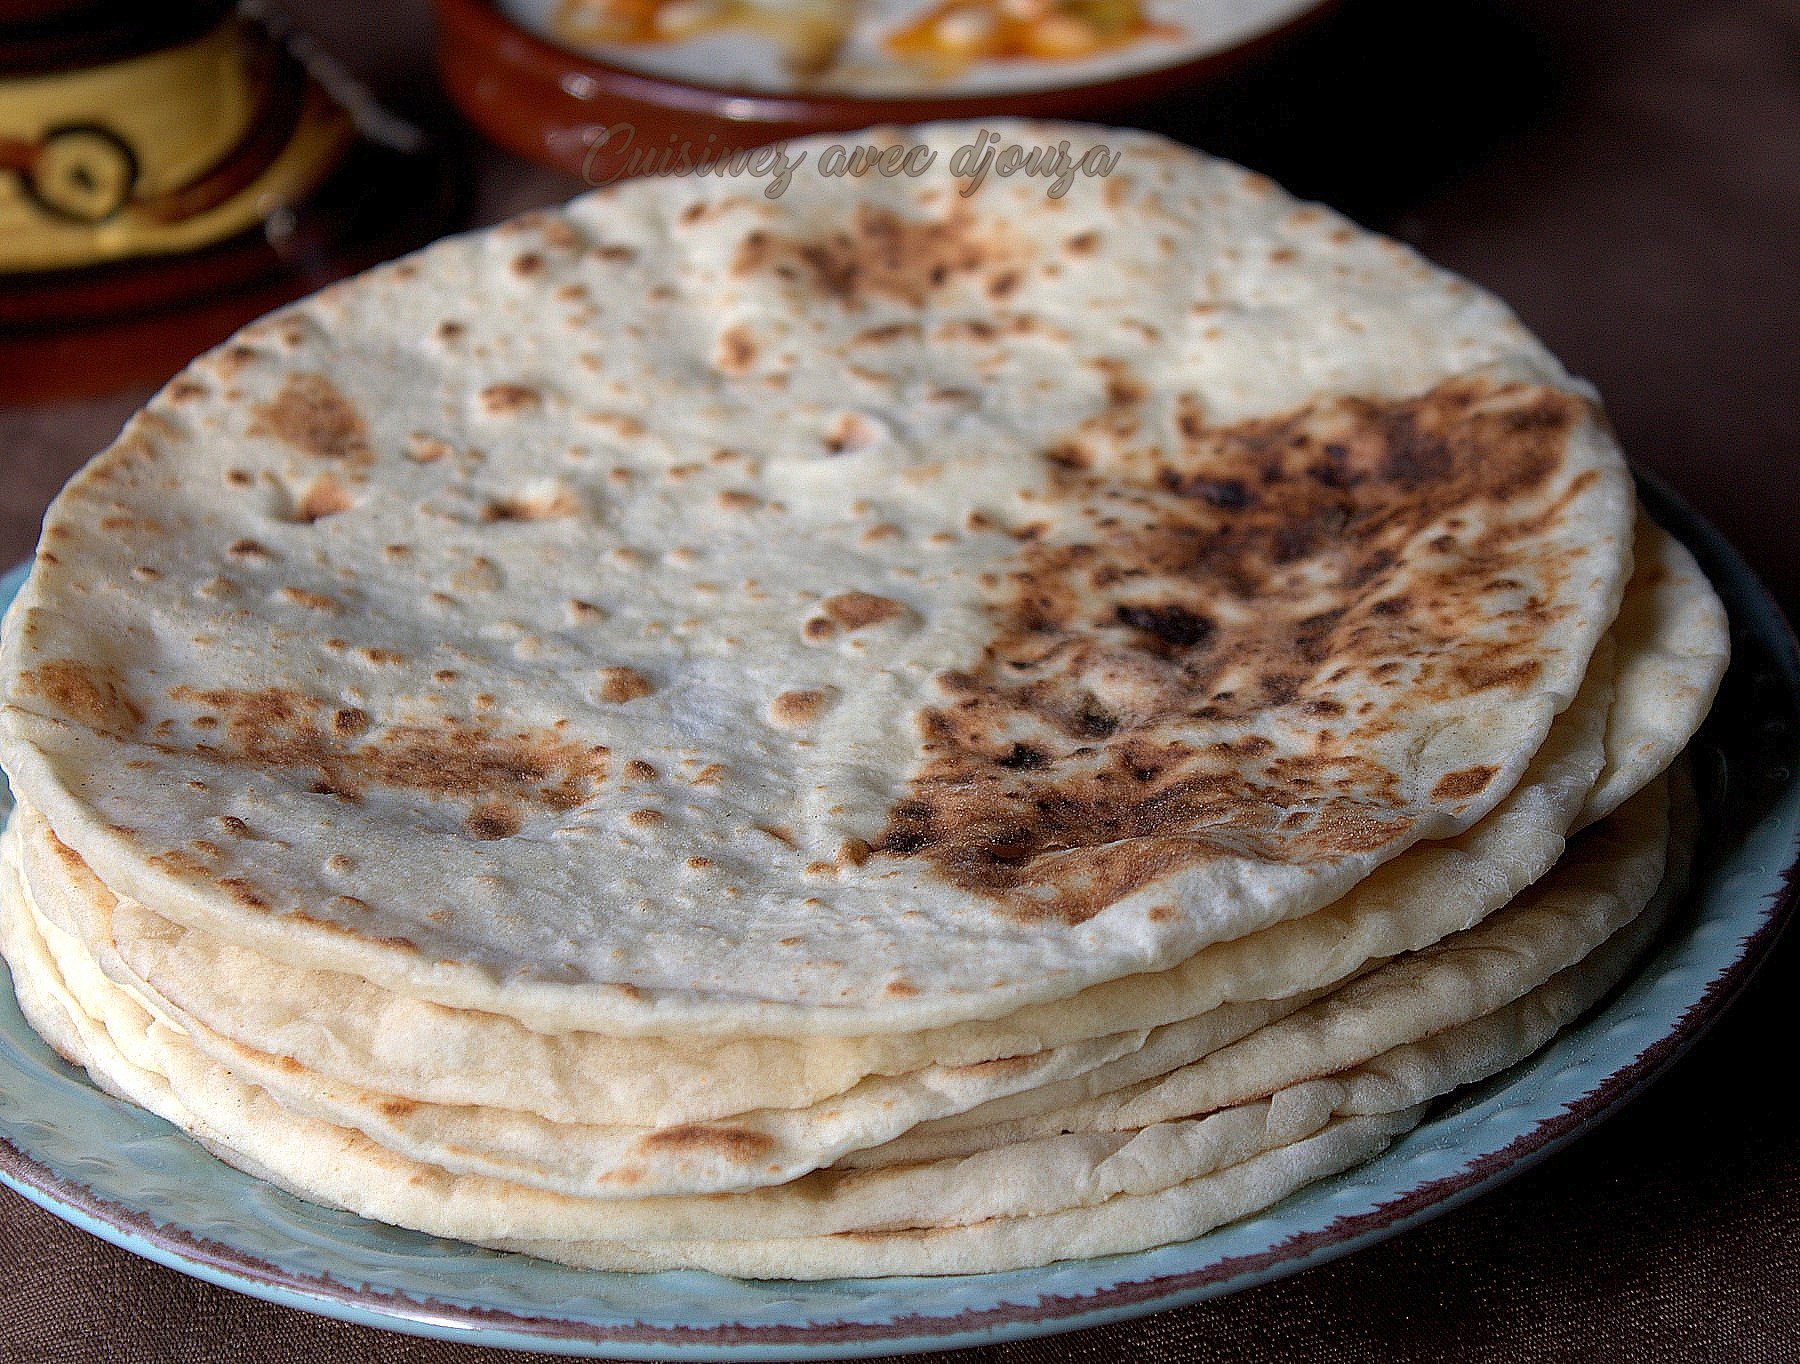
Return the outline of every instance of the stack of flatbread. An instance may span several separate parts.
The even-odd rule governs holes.
[[[781,196],[751,176],[639,181],[425,251],[263,319],[177,377],[59,497],[4,637],[3,758],[18,801],[1,866],[4,951],[31,1023],[106,1088],[162,1115],[232,1163],[303,1196],[387,1222],[585,1266],[795,1278],[984,1271],[1189,1239],[1379,1152],[1442,1095],[1529,1055],[1628,971],[1679,888],[1693,816],[1676,760],[1709,706],[1728,655],[1725,615],[1687,551],[1647,520],[1597,402],[1491,297],[1254,175],[1136,132],[1012,124],[1007,139],[1117,151],[1117,167],[1054,193],[1030,174],[959,183],[948,163],[976,130],[950,125],[861,135],[937,154],[923,175],[800,173]]]

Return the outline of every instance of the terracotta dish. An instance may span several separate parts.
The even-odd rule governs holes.
[[[881,124],[992,117],[1087,118],[1219,79],[1260,56],[1331,8],[1330,0],[1266,0],[1216,7],[1234,14],[1233,22],[1183,26],[1157,17],[1171,0],[1128,0],[1131,43],[1089,30],[1086,55],[1038,58],[1019,50],[1038,42],[1005,13],[1025,6],[1024,0],[916,0],[912,18],[897,17],[863,48],[893,55],[892,70],[869,61],[828,64],[806,46],[811,34],[770,33],[767,20],[740,16],[768,10],[731,0],[706,0],[711,29],[690,40],[597,42],[570,17],[599,0],[436,0],[441,76],[453,100],[482,132],[508,149],[598,184],[650,170],[649,153],[704,155],[815,133]],[[936,31],[976,7],[993,9],[1009,38],[988,43],[1007,55],[982,61],[944,52]],[[690,0],[637,0],[629,7],[647,31],[660,14]],[[921,46],[935,49],[931,61],[916,58]]]

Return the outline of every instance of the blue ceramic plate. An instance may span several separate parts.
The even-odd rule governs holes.
[[[939,1279],[844,1280],[809,1284],[741,1282],[699,1273],[629,1276],[579,1271],[386,1227],[300,1201],[227,1167],[158,1119],[100,1094],[41,1043],[20,1018],[8,989],[0,993],[0,1178],[55,1215],[148,1258],[209,1281],[335,1318],[475,1343],[634,1359],[779,1359],[847,1357],[972,1345],[1092,1326],[1239,1290],[1330,1259],[1444,1212],[1544,1157],[1619,1105],[1676,1058],[1736,995],[1772,942],[1790,900],[1800,829],[1800,785],[1794,777],[1800,732],[1800,660],[1780,612],[1730,546],[1662,488],[1643,488],[1653,512],[1694,550],[1724,597],[1734,622],[1735,658],[1718,705],[1696,748],[1706,821],[1696,888],[1652,958],[1610,1001],[1526,1063],[1460,1096],[1370,1164],[1303,1190],[1267,1212],[1180,1246],[1012,1273]],[[0,583],[7,600],[20,580],[15,572]]]

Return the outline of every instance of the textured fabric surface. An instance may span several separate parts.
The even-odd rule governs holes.
[[[1800,607],[1800,538],[1793,535],[1800,299],[1791,246],[1800,236],[1800,23],[1791,0],[1592,7],[1528,0],[1449,6],[1412,0],[1368,0],[1228,92],[1133,118],[1241,160],[1409,241],[1506,297],[1574,370],[1597,381],[1632,457],[1665,475],[1741,546],[1792,614]],[[1757,1088],[1788,1065],[1800,940],[1791,938],[1719,1028],[1624,1114],[1505,1188],[1401,1238],[1266,1288],[1118,1327],[950,1356],[958,1361],[1393,1360],[1800,1360],[1800,1147],[1779,1088]],[[266,1364],[427,1364],[501,1356],[322,1321],[185,1279],[67,1228],[9,1193],[0,1192],[0,1360],[22,1364],[262,1361]],[[0,412],[0,551],[9,563],[27,552],[48,496],[145,395],[138,391],[83,404]],[[293,10],[399,105],[431,113],[421,0],[378,16],[366,6],[316,0]],[[573,184],[472,147],[482,221],[568,195]]]

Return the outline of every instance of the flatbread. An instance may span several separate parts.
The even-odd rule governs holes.
[[[1631,914],[1602,948],[1498,1011],[1393,1050],[1342,1076],[1302,1084],[1219,1120],[1154,1124],[1117,1142],[1056,1140],[946,1165],[814,1176],[783,1189],[714,1199],[607,1202],[560,1198],[490,1180],[451,1176],[391,1155],[361,1136],[286,1112],[206,1059],[136,1005],[80,954],[78,939],[62,934],[63,953],[54,957],[39,934],[62,932],[32,916],[8,857],[0,929],[33,1025],[54,1007],[62,1015],[43,1029],[110,1087],[175,1118],[225,1154],[302,1193],[436,1232],[518,1244],[570,1262],[639,1269],[701,1266],[736,1273],[812,1277],[862,1273],[958,1272],[1134,1248],[1197,1232],[1278,1198],[1302,1182],[1366,1157],[1418,1119],[1422,1101],[1527,1054],[1617,981],[1679,889],[1680,875],[1668,878],[1648,915]],[[1600,881],[1607,847],[1626,863],[1660,855],[1670,836],[1661,787],[1638,798],[1623,822],[1585,841],[1593,860],[1574,869],[1574,883]],[[572,1225],[609,1222],[637,1227],[647,1241],[558,1243]],[[684,1227],[759,1226],[756,1240],[682,1240]],[[927,1192],[971,1221],[941,1226],[907,1196]],[[854,1231],[780,1235],[857,1208]],[[1648,896],[1656,877],[1621,876],[1620,899]],[[1546,903],[1557,897],[1557,872],[1538,893]],[[1005,1206],[1035,1208],[1032,1216],[1004,1215]],[[912,1230],[871,1229],[906,1222]]]
[[[1634,569],[1614,630],[1619,647],[1612,714],[1608,722],[1606,764],[1574,825],[1582,829],[1610,813],[1669,765],[1698,729],[1710,709],[1730,659],[1730,625],[1723,606],[1688,549],[1654,523],[1640,507],[1634,545]]]
[[[993,180],[964,197],[945,162],[969,126],[874,133],[946,153],[922,178],[803,174],[776,200],[752,180],[636,181],[509,227],[446,242],[275,314],[186,370],[61,495],[0,647],[0,757],[22,797],[119,895],[265,956],[550,1030],[633,1036],[870,1036],[991,1018],[1146,972],[1328,905],[1410,846],[1463,833],[1509,794],[1577,689],[1629,575],[1633,496],[1623,462],[1590,397],[1498,303],[1401,249],[1226,164],[1141,133],[1015,126],[1121,150],[1119,169],[1051,201],[1029,180]]]
[[[840,1131],[848,1130],[846,1108],[876,1108],[892,1136],[932,1116],[927,1105],[896,1103],[901,1087],[863,1084],[869,1076],[1007,1063],[910,1091],[947,1112],[1004,1101],[1057,1103],[1087,1077],[1109,1089],[1119,1074],[1161,1074],[1265,1023],[1374,959],[1418,949],[1479,919],[1549,868],[1564,846],[1554,830],[1573,816],[1604,760],[1603,721],[1612,711],[1612,650],[1606,644],[1524,780],[1488,819],[1452,846],[1410,850],[1330,909],[1204,951],[1161,978],[1127,978],[992,1024],[862,1039],[615,1039],[595,1034],[542,1034],[504,1018],[405,999],[351,976],[301,970],[172,923],[137,904],[119,901],[29,806],[20,809],[21,855],[35,905],[85,944],[113,980],[227,1066],[259,1064],[381,1092],[377,1107],[405,1111],[408,1101],[519,1110],[561,1123],[628,1123],[664,1127],[730,1120],[726,1133],[746,1128],[735,1115],[762,1108],[827,1107]],[[1071,1046],[1082,1048],[1093,1069],[1043,1056]],[[1113,1062],[1091,1040],[1136,1032],[1111,1047]]]
[[[1128,1130],[1250,1101],[1317,1075],[1350,1069],[1393,1049],[1499,1011],[1557,973],[1576,966],[1633,919],[1664,879],[1669,802],[1660,779],[1574,843],[1553,873],[1482,923],[1375,970],[1243,1038],[1150,1080],[1033,1116],[982,1125],[980,1111],[922,1125],[885,1147],[858,1153],[849,1160],[860,1165],[943,1158],[1061,1131],[1105,1132]]]
[[[120,907],[83,865],[38,867],[36,894],[62,926],[82,935],[112,977],[206,1045],[211,1035],[297,1063],[307,1071],[406,1100],[524,1110],[558,1122],[615,1121],[665,1126],[710,1121],[761,1107],[801,1107],[835,1098],[871,1074],[892,1074],[930,1064],[963,1067],[1061,1044],[1087,1019],[1094,1033],[1111,1029],[1155,1028],[1153,1042],[1089,1072],[978,1105],[993,1120],[1043,1111],[1167,1072],[1237,1035],[1204,1012],[1245,997],[1290,998],[1348,975],[1364,960],[1410,952],[1471,925],[1541,873],[1563,846],[1547,834],[1580,800],[1579,783],[1595,775],[1598,715],[1605,709],[1608,805],[1664,767],[1695,724],[1729,646],[1723,612],[1686,552],[1645,518],[1640,518],[1636,572],[1619,618],[1631,641],[1621,658],[1597,654],[1580,694],[1514,793],[1455,848],[1410,850],[1337,908],[1198,955],[1160,992],[1127,980],[1085,992],[1089,1013],[1070,1009],[1041,1034],[1030,1018],[1002,1019],[985,1049],[971,1026],[921,1036],[796,1042],[749,1038],[711,1044],[533,1032],[501,1016],[457,1011],[392,995],[360,979],[290,967],[164,920],[139,905]],[[102,916],[63,904],[73,877]],[[27,810],[27,850],[44,847],[45,827]],[[1290,972],[1287,978],[1238,964],[1260,958]],[[1623,699],[1606,684],[1620,675],[1631,679]],[[1447,862],[1447,875],[1417,875],[1432,861]],[[967,1112],[938,1126],[978,1126]],[[1496,873],[1505,858],[1517,866],[1510,876]],[[1639,598],[1654,591],[1655,610]]]
[[[972,183],[947,162],[977,129],[953,124],[864,135],[935,164],[918,175],[833,174],[816,158],[776,197],[749,174],[636,182],[429,249],[273,314],[183,371],[57,499],[26,586],[0,628],[0,757],[20,801],[0,843],[0,941],[29,1021],[104,1087],[171,1120],[228,1162],[304,1197],[424,1231],[589,1266],[805,1277],[1002,1270],[1191,1237],[1380,1151],[1443,1094],[1530,1055],[1620,978],[1679,893],[1694,818],[1675,759],[1705,715],[1728,657],[1727,620],[1690,555],[1645,518],[1597,401],[1490,296],[1251,174],[1142,133],[1005,123],[1000,136],[1120,154],[1116,170],[1048,195],[1029,176]]]

